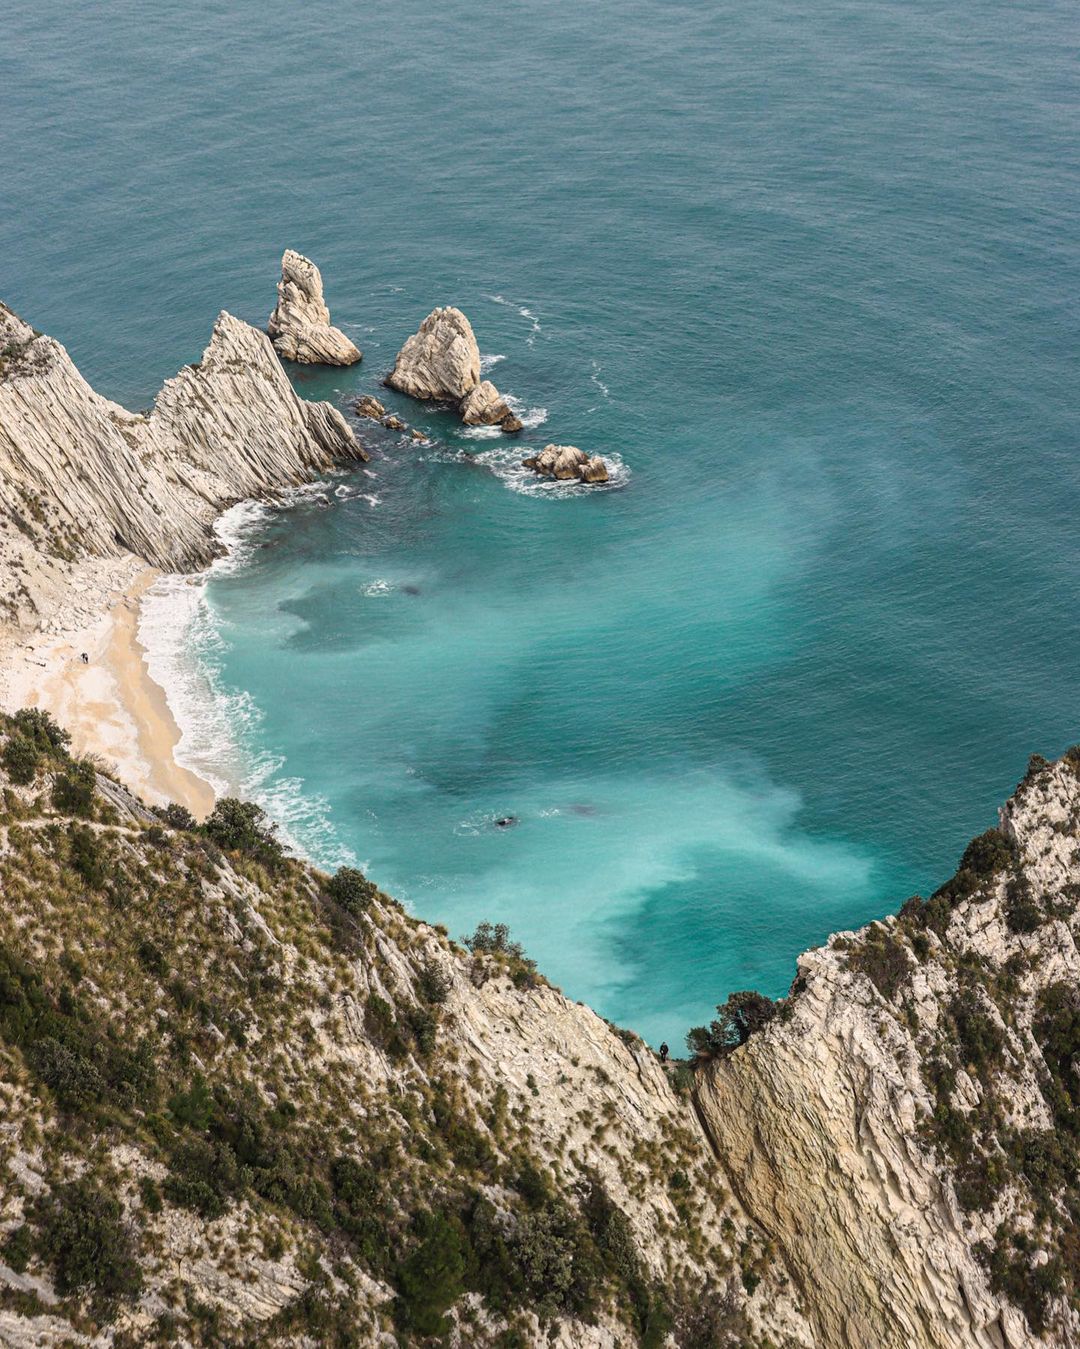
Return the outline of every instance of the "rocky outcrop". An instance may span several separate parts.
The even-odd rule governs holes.
[[[386,414],[386,410],[383,404],[377,399],[370,395],[363,395],[354,403],[354,411],[359,416],[373,420],[381,420]]]
[[[605,483],[609,480],[608,468],[600,456],[590,456],[575,446],[548,444],[539,454],[522,459],[523,466],[531,469],[539,476],[553,478],[557,480],[575,480],[591,484]]]
[[[417,399],[455,402],[464,422],[469,425],[498,425],[508,432],[520,431],[523,425],[491,381],[480,381],[480,353],[472,327],[464,314],[455,307],[435,309],[422,323],[417,333],[408,339],[397,356],[394,368],[385,381],[388,386]]]
[[[464,314],[454,307],[435,309],[421,324],[419,330],[407,340],[397,356],[393,370],[386,380],[388,386],[419,400],[443,400],[460,403],[480,381],[480,353],[472,327]]]
[[[1073,1162],[1045,1171],[1042,1154],[1076,1157],[1076,1141],[1056,1065],[1045,1046],[1053,1033],[1070,1045],[1061,1060],[1080,1050],[1075,1012],[1048,1031],[1051,1006],[1080,1007],[1078,932],[1080,781],[1070,761],[1035,768],[1002,812],[1000,829],[974,841],[954,879],[929,902],[912,901],[900,916],[801,956],[794,990],[782,1017],[698,1074],[694,1099],[737,1197],[773,1242],[793,1279],[818,1345],[870,1349],[1020,1349],[1080,1343],[1080,1316],[1070,1295],[1077,1272],[1060,1253],[1074,1249],[1077,1190]],[[1075,1086],[1066,1065],[1065,1099]]]
[[[292,250],[286,250],[282,259],[282,276],[277,288],[278,302],[268,322],[268,331],[279,356],[301,363],[345,366],[361,361],[362,353],[344,333],[330,324],[330,313],[323,296],[323,285],[320,270],[311,260]]]
[[[463,421],[468,425],[505,425],[515,420],[512,410],[491,381],[480,381],[462,401],[459,408]]]
[[[367,458],[340,412],[327,403],[309,403],[296,396],[265,334],[223,311],[201,359],[165,383],[149,412],[132,413],[97,394],[82,377],[62,344],[33,330],[8,309],[0,305],[0,572],[8,591],[8,615],[33,602],[28,559],[70,560],[85,554],[107,556],[130,552],[165,570],[190,570],[206,564],[219,550],[211,525],[221,509],[243,498],[263,496],[308,479],[335,462]]]

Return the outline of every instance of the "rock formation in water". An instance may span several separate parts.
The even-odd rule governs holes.
[[[367,459],[340,412],[327,403],[309,403],[296,396],[265,334],[222,311],[201,360],[165,382],[149,412],[132,413],[94,392],[60,343],[36,331],[0,304],[0,569],[8,617],[28,616],[33,610],[33,575],[41,563],[62,564],[85,554],[109,556],[130,552],[167,571],[200,568],[221,550],[211,528],[217,513],[242,498],[263,496],[308,479],[336,461]]]
[[[277,288],[278,302],[268,322],[268,331],[279,356],[302,363],[346,366],[361,361],[362,353],[342,331],[330,324],[330,313],[323,296],[323,285],[320,270],[311,260],[292,250],[286,250],[282,259],[282,276]]]
[[[576,480],[594,485],[606,482],[610,479],[607,467],[601,456],[590,456],[575,446],[548,444],[539,454],[522,459],[523,466],[531,469],[539,476],[549,477],[559,480]]]
[[[469,425],[497,425],[509,421],[513,416],[512,410],[492,382],[485,380],[474,386],[462,401],[459,408],[463,421]]]
[[[434,310],[423,322],[417,332],[407,340],[398,355],[393,370],[386,380],[387,385],[416,399],[455,402],[464,421],[470,425],[499,425],[508,432],[520,431],[522,424],[491,381],[480,381],[480,351],[470,323],[459,309],[448,307]]]
[[[374,420],[381,420],[386,414],[386,410],[383,404],[377,399],[370,395],[364,395],[357,399],[354,405],[354,411],[359,416]]]
[[[480,352],[471,326],[465,315],[455,307],[435,309],[422,323],[418,331],[407,340],[397,356],[393,370],[386,380],[387,385],[412,397],[423,400],[444,400],[460,403],[480,381]]]

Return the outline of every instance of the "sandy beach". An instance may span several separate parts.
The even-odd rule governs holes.
[[[0,703],[8,712],[27,705],[46,708],[71,734],[74,753],[97,755],[116,776],[150,804],[179,802],[201,819],[213,808],[214,793],[209,784],[177,763],[173,754],[181,735],[162,688],[150,678],[138,633],[140,599],[159,573],[131,555],[118,559],[88,559],[75,568],[71,585],[60,596],[35,633],[0,630]]]

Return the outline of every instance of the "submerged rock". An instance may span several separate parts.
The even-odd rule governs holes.
[[[465,315],[453,306],[433,310],[400,350],[393,370],[386,380],[388,386],[420,400],[448,400],[459,403],[477,386],[480,376],[480,352],[471,326]]]
[[[330,324],[330,312],[324,300],[321,274],[318,267],[307,258],[292,250],[286,250],[282,259],[282,276],[278,286],[278,302],[268,322],[268,331],[280,356],[300,363],[350,365],[361,360],[362,353],[343,332]]]
[[[354,405],[354,410],[357,415],[374,420],[381,420],[386,414],[386,410],[383,404],[377,399],[370,395],[362,395]]]
[[[577,447],[549,444],[537,455],[522,460],[523,466],[531,469],[539,475],[562,480],[578,480],[584,483],[595,484],[609,481],[608,467],[600,456],[590,456]]]

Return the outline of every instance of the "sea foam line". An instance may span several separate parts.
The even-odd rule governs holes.
[[[285,758],[256,747],[256,735],[263,716],[250,693],[228,687],[223,676],[224,639],[206,590],[212,580],[241,571],[255,555],[257,532],[271,509],[265,503],[245,502],[226,511],[215,523],[214,532],[226,551],[204,571],[193,576],[173,574],[161,576],[143,597],[137,632],[150,676],[163,690],[181,736],[173,754],[177,763],[207,781],[218,796],[234,794],[256,801],[278,825],[281,839],[293,850],[328,868],[357,861],[354,854],[342,845],[331,822],[329,804],[323,796],[306,792],[302,778],[284,775]],[[328,484],[318,482],[285,494],[283,505],[324,494]]]

